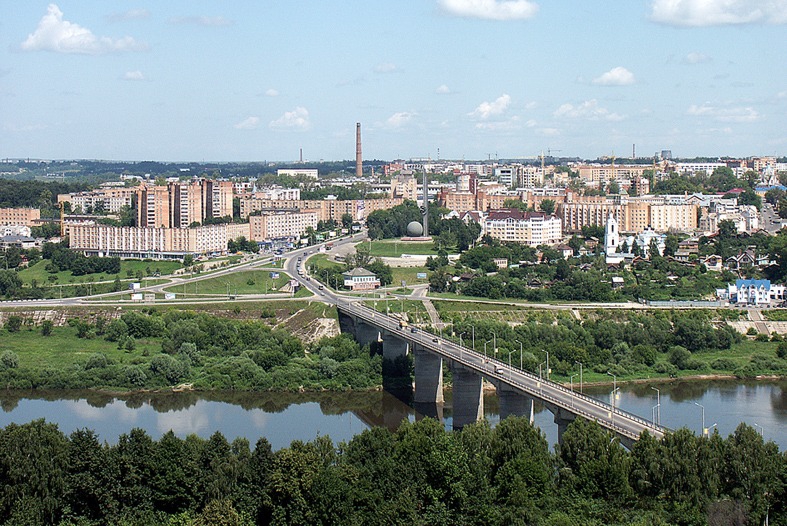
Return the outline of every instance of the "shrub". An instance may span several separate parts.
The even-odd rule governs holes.
[[[53,322],[50,320],[44,320],[41,325],[41,332],[43,336],[47,336],[51,335],[53,328]]]
[[[784,342],[780,343],[777,349],[776,353],[778,357],[783,359],[787,358],[787,342]]]
[[[720,370],[731,371],[735,369],[737,365],[735,361],[731,359],[727,358],[718,358],[711,363],[711,367],[716,370]]]
[[[670,376],[677,376],[678,368],[674,365],[670,363],[660,363],[654,366],[654,371],[660,374],[667,374]]]
[[[88,359],[85,365],[85,369],[88,370],[100,368],[106,368],[108,365],[108,360],[106,356],[102,353],[93,353]]]
[[[680,346],[675,346],[670,349],[669,362],[674,365],[679,369],[688,369],[687,365],[689,360],[691,356],[691,352],[684,347]]]
[[[758,334],[755,338],[755,341],[762,342],[768,342],[770,339],[768,335],[764,333],[760,333],[762,334]]]
[[[781,335],[777,333],[773,333],[773,334],[771,337],[770,341],[775,342],[782,342],[784,341],[784,337]]]
[[[746,332],[746,335],[750,336],[754,336],[758,335],[758,332],[755,327],[751,326],[753,327],[749,327]]]
[[[23,321],[21,317],[12,315],[13,316],[9,316],[6,322],[6,329],[10,332],[17,332],[20,330]]]
[[[10,350],[5,350],[0,357],[0,362],[5,368],[12,369],[17,368],[19,362],[18,355],[14,352]]]

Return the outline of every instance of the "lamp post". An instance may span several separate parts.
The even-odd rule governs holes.
[[[484,351],[485,361],[488,360],[487,349],[487,344],[493,341],[494,340],[486,340],[484,344]]]
[[[475,353],[475,330],[474,325],[471,325],[472,331],[472,348]]]
[[[549,360],[549,352],[545,350],[542,349],[542,352],[546,354],[546,379],[549,380],[550,373]]]
[[[523,370],[523,344],[521,341],[517,340],[514,341],[517,343],[519,343],[520,347],[520,370]]]
[[[512,354],[516,352],[516,350],[512,351],[510,351],[508,355],[509,369],[509,380],[511,380],[512,376],[511,356]]]
[[[575,364],[579,364],[580,368],[580,374],[579,372],[580,380],[580,393],[583,393],[583,365],[580,361],[575,361]]]
[[[764,430],[763,426],[760,425],[756,423],[754,423],[755,428],[759,428],[760,430],[761,437],[764,437]]]
[[[655,407],[656,409],[656,419],[655,423],[660,426],[660,391],[659,389],[652,386],[651,385],[651,389],[656,391],[657,393],[657,403]]]
[[[495,331],[490,331],[493,335],[493,351],[496,357],[497,351],[496,339],[496,335]]]
[[[613,377],[613,394],[615,397],[617,393],[616,376],[616,375],[608,371],[607,374]],[[614,406],[614,397],[613,399],[613,408]]]
[[[573,387],[573,378],[578,375],[575,374],[570,376],[570,389],[572,392],[572,394],[574,390]],[[574,396],[572,396],[571,399],[571,404],[573,408],[574,406]]]
[[[696,402],[694,402],[694,404],[701,408],[702,412],[701,414],[702,426],[702,436],[706,436],[707,435],[707,431],[705,428],[705,409],[703,405]]]

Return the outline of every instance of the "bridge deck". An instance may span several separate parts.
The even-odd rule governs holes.
[[[407,328],[399,328],[399,320],[357,303],[350,303],[336,306],[348,315],[354,316],[379,329],[396,334],[396,337],[410,342],[452,361],[489,379],[505,384],[522,393],[575,415],[597,422],[603,427],[631,440],[637,440],[642,432],[646,430],[655,437],[660,438],[669,430],[643,418],[586,395],[571,390],[560,384],[541,378],[535,374],[512,367],[502,361],[486,356],[448,340],[419,329],[414,332]]]

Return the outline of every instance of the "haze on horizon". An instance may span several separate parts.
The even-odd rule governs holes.
[[[534,156],[546,149],[577,157],[630,156],[633,143],[642,157],[667,148],[678,157],[784,155],[787,148],[787,77],[781,74],[787,54],[787,0],[615,0],[598,5],[584,2],[547,3],[541,0],[420,0],[406,3],[299,0],[284,3],[156,2],[144,0],[123,4],[72,0],[19,2],[0,0],[0,157],[20,158],[185,161],[249,161],[298,159],[300,147],[307,161],[354,159],[355,122],[362,122],[364,159],[423,157],[457,159],[517,158]]]

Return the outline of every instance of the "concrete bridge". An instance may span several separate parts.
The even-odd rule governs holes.
[[[336,304],[342,332],[352,334],[361,345],[382,342],[384,359],[392,360],[412,354],[415,372],[414,404],[439,404],[443,402],[443,364],[451,368],[453,380],[453,426],[458,429],[483,418],[483,378],[494,384],[499,398],[501,419],[512,414],[523,416],[530,414],[533,400],[540,400],[553,415],[558,428],[558,441],[569,424],[578,416],[597,422],[603,427],[615,433],[626,447],[630,448],[644,430],[659,439],[668,430],[643,418],[525,371],[511,367],[507,364],[417,328],[400,325],[399,320],[358,303],[340,303]]]

